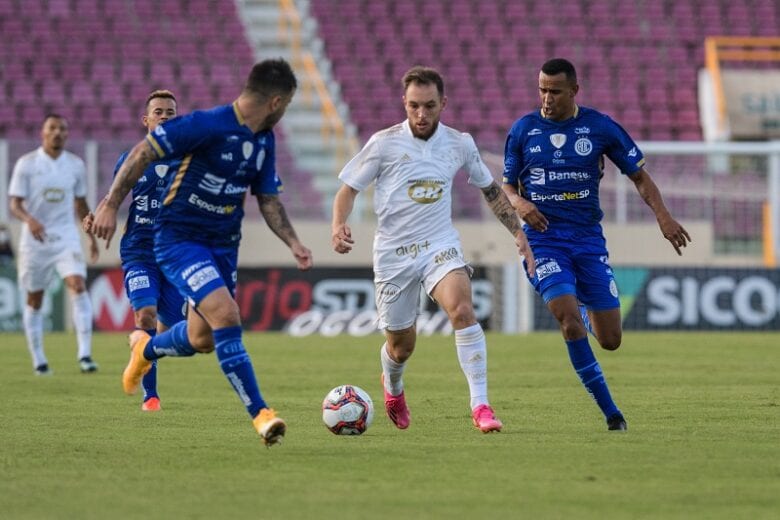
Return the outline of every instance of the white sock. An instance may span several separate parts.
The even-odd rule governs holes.
[[[93,317],[91,301],[87,292],[83,292],[71,297],[71,301],[73,310],[73,323],[77,334],[78,352],[78,359],[91,356],[92,323]]]
[[[43,315],[40,309],[36,310],[26,304],[23,313],[23,325],[27,341],[28,349],[31,355],[34,368],[44,364],[48,364],[43,347]]]
[[[485,337],[482,328],[478,323],[467,328],[455,331],[456,350],[461,367],[469,385],[470,397],[470,405],[472,410],[480,405],[488,404],[487,377],[487,354]]]
[[[380,349],[380,356],[381,364],[384,376],[384,386],[386,391],[393,396],[399,396],[403,391],[403,382],[402,378],[405,366],[405,363],[399,363],[391,359],[387,351],[387,345],[385,342]]]

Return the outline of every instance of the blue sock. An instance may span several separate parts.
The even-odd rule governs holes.
[[[606,418],[621,413],[613,401],[600,366],[593,353],[586,337],[576,340],[566,341],[570,358],[574,368],[586,389],[592,396],[602,411]]]
[[[216,355],[223,372],[245,406],[250,415],[253,419],[262,408],[268,408],[262,397],[254,372],[251,360],[242,343],[242,330],[240,326],[233,326],[213,331]]]
[[[157,393],[156,379],[157,373],[157,362],[154,360],[150,369],[142,378],[141,384],[143,389],[144,395],[143,400],[144,402],[153,397],[159,397]],[[154,337],[156,333],[156,329],[147,329],[145,330],[150,336]]]
[[[178,357],[187,357],[196,354],[195,350],[189,342],[187,334],[187,322],[184,320],[177,323],[168,330],[153,337],[146,346],[144,352],[144,357],[149,360],[155,360],[165,356]]]

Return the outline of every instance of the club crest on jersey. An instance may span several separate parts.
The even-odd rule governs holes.
[[[560,149],[565,143],[567,139],[567,135],[558,133],[559,134],[554,134],[550,135],[550,140],[554,147]]]
[[[154,169],[156,174],[159,178],[163,178],[166,174],[168,172],[169,166],[165,164],[157,164]]]
[[[265,148],[261,149],[257,156],[256,163],[256,168],[258,171],[262,168],[266,154],[266,153]]]
[[[575,150],[577,154],[581,156],[585,156],[589,155],[592,151],[593,147],[592,142],[587,138],[583,137],[578,139],[575,143]]]
[[[244,159],[248,160],[250,157],[253,151],[254,147],[253,143],[249,142],[250,141],[245,141],[242,146],[242,151]]]

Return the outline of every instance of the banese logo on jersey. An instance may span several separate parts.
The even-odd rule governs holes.
[[[532,168],[529,170],[530,176],[530,183],[537,185],[544,185],[546,181],[545,170],[542,168]]]
[[[197,186],[207,192],[211,193],[215,195],[219,195],[223,186],[227,180],[210,173],[205,173],[202,179]]]

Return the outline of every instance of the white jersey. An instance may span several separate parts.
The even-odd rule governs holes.
[[[43,225],[47,243],[70,244],[81,244],[75,216],[74,197],[86,197],[86,171],[84,161],[74,154],[64,150],[55,160],[40,147],[22,156],[15,164],[9,187],[9,196],[24,198],[26,211]],[[33,238],[28,226],[24,224],[20,240],[20,250],[36,250],[45,246]]]
[[[405,248],[416,248],[420,244],[459,241],[459,236],[453,225],[451,211],[453,178],[459,170],[464,169],[468,175],[468,182],[480,188],[488,187],[494,180],[489,170],[482,160],[473,138],[467,133],[463,133],[439,123],[433,135],[427,140],[414,138],[408,120],[374,134],[359,153],[347,163],[339,175],[340,181],[361,192],[375,180],[374,207],[378,220],[374,241],[374,260],[391,258],[390,252],[401,251]]]

